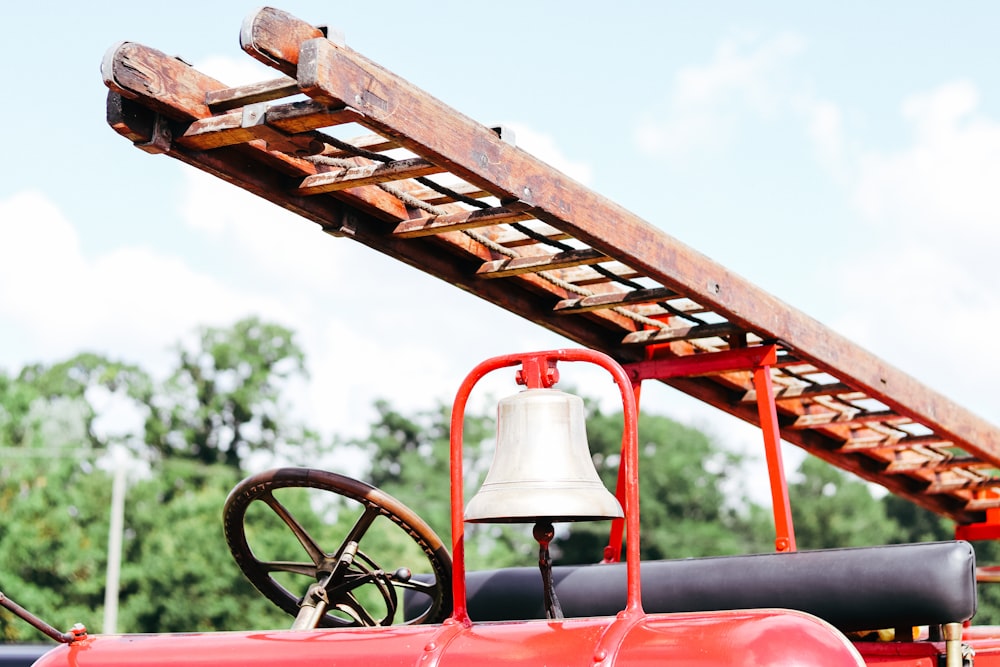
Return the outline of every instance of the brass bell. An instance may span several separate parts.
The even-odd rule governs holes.
[[[621,505],[602,483],[594,466],[586,436],[583,402],[579,397],[553,389],[533,388],[502,399],[498,405],[496,446],[493,461],[482,486],[466,507],[465,520],[469,522],[498,523],[519,523],[597,520],[623,517]]]

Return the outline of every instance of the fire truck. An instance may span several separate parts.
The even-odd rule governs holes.
[[[62,633],[6,598],[3,604],[63,643],[37,661],[41,667],[108,665],[649,665],[1000,665],[1000,628],[974,626],[977,581],[992,578],[992,570],[977,566],[970,540],[1000,538],[1000,429],[519,148],[506,130],[476,122],[351,49],[338,34],[267,6],[245,18],[239,40],[247,55],[276,70],[274,79],[230,87],[175,57],[131,41],[112,46],[102,64],[109,126],[143,152],[172,157],[295,213],[333,237],[361,243],[572,340],[573,347],[507,354],[482,361],[459,384],[452,410],[450,487],[452,543],[446,546],[413,509],[360,480],[318,469],[284,468],[253,475],[233,489],[223,510],[226,539],[237,565],[264,596],[292,616],[289,630],[147,635],[90,635],[82,625]],[[773,553],[649,561],[640,554],[637,435],[640,389],[645,381],[665,384],[761,428],[776,530]],[[954,541],[808,551],[797,548],[781,454],[782,440],[956,523]],[[606,489],[595,472],[586,442],[581,400],[557,388],[561,368],[590,365],[613,381],[625,416],[617,487]],[[498,403],[496,455],[483,484],[466,503],[463,457],[463,419],[470,392],[491,373],[504,375],[516,392]],[[531,523],[539,554],[539,566],[467,571],[465,545],[468,524]],[[278,498],[293,487],[341,495],[363,508],[353,528],[330,544],[312,534]],[[607,521],[609,540],[590,566],[554,565],[548,551],[556,525],[568,521]],[[301,551],[299,560],[269,559],[251,546],[255,507],[277,516]],[[366,545],[369,526],[385,517],[415,545],[413,563],[383,563]]]

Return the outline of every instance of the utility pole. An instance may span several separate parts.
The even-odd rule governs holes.
[[[117,632],[118,601],[124,524],[124,512],[126,488],[127,457],[119,454],[115,459],[115,465],[112,490],[110,522],[108,541],[108,559],[106,575],[103,634],[113,634]]]

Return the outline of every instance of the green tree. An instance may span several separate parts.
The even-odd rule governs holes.
[[[208,464],[219,463],[240,470],[246,456],[257,452],[278,453],[283,450],[315,446],[315,433],[286,418],[287,408],[281,401],[282,394],[292,380],[306,377],[304,355],[292,332],[284,327],[251,316],[227,328],[204,327],[199,331],[197,347],[177,345],[178,366],[160,392],[150,399],[151,412],[145,430],[146,443],[161,456],[186,458]]]
[[[735,483],[742,478],[743,457],[718,446],[703,433],[663,416],[641,413],[639,420],[639,480],[640,486],[641,552],[644,559],[704,556],[768,550],[773,541],[773,531],[761,509],[748,500],[744,489]],[[591,404],[587,421],[588,438],[596,467],[607,487],[613,490],[617,482],[624,419],[621,412],[604,413]],[[569,537],[558,542],[561,563],[585,563],[600,560],[603,548],[608,542],[608,525],[601,523],[571,523]]]
[[[868,484],[815,457],[807,457],[788,486],[797,545],[801,549],[813,549],[887,544],[899,541],[899,526],[888,515],[884,505],[876,500]]]
[[[132,439],[137,434],[101,432],[97,425],[100,408],[94,403],[115,395],[124,398],[138,414],[144,414],[152,392],[152,384],[148,375],[138,367],[91,353],[81,353],[66,361],[51,365],[35,364],[24,367],[16,378],[0,373],[0,447],[44,447],[51,450],[53,441],[66,442],[66,429],[78,432],[72,446],[103,450],[114,441]]]
[[[39,425],[37,421],[30,418],[32,405],[40,396],[37,389],[29,384],[0,370],[0,447],[11,448],[29,445],[29,434],[39,434]]]
[[[202,329],[197,350],[178,345],[178,369],[164,386],[155,386],[141,369],[86,353],[54,365],[32,364],[14,376],[0,372],[0,445],[6,457],[0,472],[0,590],[60,628],[82,620],[93,630],[101,630],[109,523],[110,475],[100,467],[110,445],[122,441],[141,454],[154,451],[159,457],[149,475],[134,479],[128,493],[119,616],[121,629],[131,632],[288,626],[290,619],[267,602],[246,582],[229,555],[222,537],[220,515],[226,494],[237,479],[242,456],[255,451],[278,452],[282,446],[315,445],[315,438],[308,430],[281,418],[281,399],[288,380],[304,373],[304,359],[289,330],[251,318],[226,329]],[[140,417],[136,431],[112,431],[100,423],[103,401],[113,395],[129,400]],[[38,640],[42,635],[8,614],[0,612],[0,640]]]
[[[375,406],[378,414],[366,437],[349,441],[351,446],[360,448],[368,454],[371,465],[364,479],[393,496],[415,511],[449,546],[451,542],[450,517],[450,406],[440,405],[407,416],[395,410],[386,401],[378,401]],[[468,524],[466,528],[466,557],[469,568],[498,567],[523,563],[536,547],[530,536],[530,527]],[[493,416],[469,410],[465,416],[463,427],[466,501],[478,489],[492,458],[495,421]]]
[[[65,627],[90,615],[103,604],[103,572],[108,524],[109,485],[106,474],[93,467],[110,442],[95,426],[99,412],[91,402],[94,392],[142,391],[146,378],[138,369],[91,354],[82,354],[53,366],[37,364],[24,368],[15,379],[5,374],[0,381],[0,444],[4,451],[4,464],[0,472],[0,583],[5,593],[29,609],[46,610],[49,621]],[[42,637],[27,625],[5,614],[0,619],[0,635],[8,641]]]
[[[66,630],[75,622],[93,620],[95,611],[103,607],[104,557],[108,526],[107,508],[109,501],[107,477],[98,471],[87,472],[75,461],[48,459],[44,461],[23,459],[16,465],[5,465],[3,485],[0,491],[0,589],[24,607],[41,614],[49,623]],[[43,635],[21,621],[3,612],[0,617],[0,641],[40,641]]]
[[[352,441],[352,445],[363,450],[371,462],[365,480],[416,509],[420,515],[439,535],[446,536],[450,533],[449,434],[449,409],[443,405],[408,416],[397,412],[383,399],[375,402],[377,418],[370,426],[368,437]],[[474,432],[478,421],[474,418],[467,421]]]
[[[291,619],[268,601],[247,581],[232,559],[223,536],[222,509],[228,492],[238,480],[238,472],[222,464],[208,465],[183,459],[165,460],[157,476],[137,482],[129,491],[120,596],[119,629],[130,632],[204,631],[242,629],[274,629],[290,627]],[[273,527],[273,539],[290,538],[287,528]]]

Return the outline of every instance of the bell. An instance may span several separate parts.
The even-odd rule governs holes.
[[[497,419],[497,441],[493,461],[482,486],[466,507],[465,520],[469,522],[498,523],[518,523],[598,520],[623,517],[621,505],[602,483],[593,464],[586,437],[583,401],[579,397],[556,390],[535,388],[523,391],[500,400]]]

